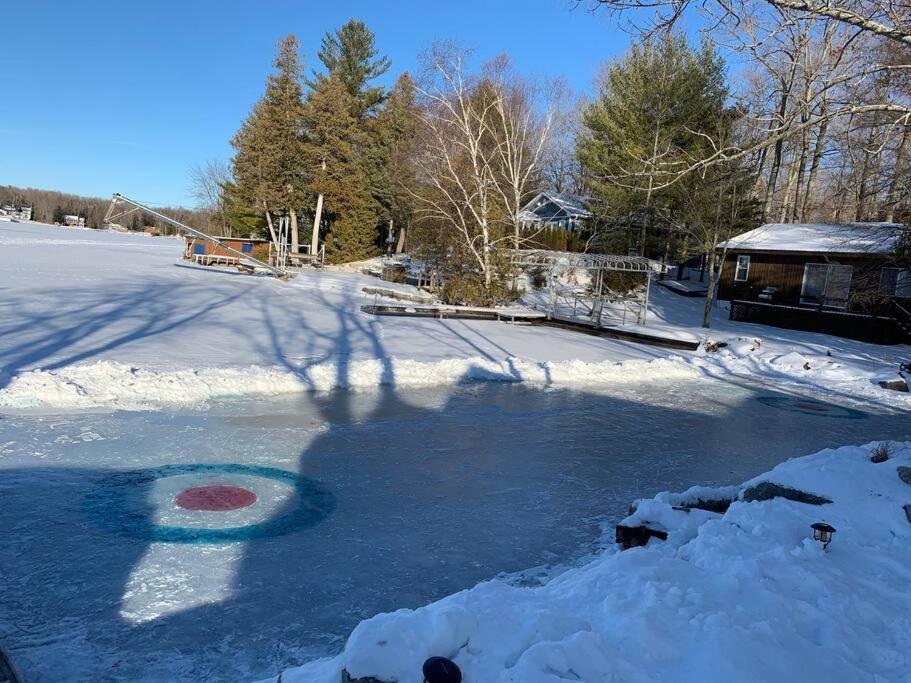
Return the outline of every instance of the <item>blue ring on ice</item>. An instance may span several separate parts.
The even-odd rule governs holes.
[[[161,467],[115,473],[105,478],[89,491],[83,502],[83,510],[96,525],[110,532],[146,541],[191,544],[217,544],[270,538],[289,534],[317,525],[335,511],[335,496],[317,481],[277,468],[236,464],[187,464],[183,465],[166,465]],[[134,506],[128,505],[129,500],[144,496],[149,485],[157,479],[188,474],[205,474],[209,473],[251,475],[284,482],[294,488],[299,498],[297,507],[288,513],[261,523],[237,527],[217,529],[157,525],[151,521],[152,510],[136,511]]]
[[[756,396],[757,400],[765,405],[783,410],[817,416],[844,419],[865,419],[869,417],[867,413],[856,409],[820,401],[814,399],[775,395],[768,396]]]

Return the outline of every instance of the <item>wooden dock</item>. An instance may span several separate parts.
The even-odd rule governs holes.
[[[598,327],[582,321],[559,318],[548,318],[544,313],[523,308],[494,308],[412,304],[378,303],[360,306],[363,312],[375,315],[443,319],[461,319],[488,320],[530,325],[552,327],[597,336],[671,349],[692,351],[698,348],[700,341],[659,335],[652,330],[647,332],[628,327]]]

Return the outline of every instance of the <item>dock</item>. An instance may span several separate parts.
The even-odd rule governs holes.
[[[549,318],[545,313],[524,308],[497,308],[435,305],[383,303],[376,303],[360,306],[363,312],[374,315],[442,319],[458,319],[487,320],[557,328],[589,335],[615,339],[676,350],[695,351],[701,342],[695,339],[686,339],[658,334],[655,330],[641,331],[630,327],[610,326],[597,327],[588,322],[556,317]]]

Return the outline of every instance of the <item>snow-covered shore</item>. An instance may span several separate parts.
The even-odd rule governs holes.
[[[495,579],[416,610],[401,610],[367,619],[353,631],[341,655],[283,672],[283,683],[337,683],[344,668],[352,677],[369,676],[399,683],[421,683],[420,663],[433,654],[454,658],[469,681],[539,683],[563,681],[907,681],[911,676],[911,511],[911,468],[902,481],[898,468],[911,466],[911,443],[892,444],[892,458],[878,465],[869,460],[873,444],[829,450],[787,461],[740,487],[740,492],[760,482],[771,482],[831,499],[832,504],[812,505],[782,498],[751,502],[735,501],[723,514],[699,510],[684,512],[672,506],[688,498],[706,497],[706,490],[695,489],[683,497],[664,494],[640,503],[637,515],[664,522],[669,538],[623,552],[612,549],[540,586],[530,587]],[[825,521],[838,529],[827,552],[812,538],[811,523]]]
[[[180,240],[12,222],[0,227],[0,247],[8,260],[0,271],[0,406],[57,409],[106,407],[150,408],[200,403],[213,398],[390,385],[409,386],[488,380],[571,386],[700,374],[789,382],[854,398],[910,406],[911,397],[878,388],[880,377],[895,377],[899,362],[911,357],[910,347],[882,347],[821,335],[730,322],[720,307],[707,337],[729,344],[716,353],[680,352],[564,331],[483,321],[382,318],[361,313],[360,304],[374,300],[361,290],[380,281],[357,273],[331,271],[302,273],[288,284],[226,270],[198,267],[180,260]],[[701,338],[701,301],[678,296],[656,287],[650,305],[648,330]]]

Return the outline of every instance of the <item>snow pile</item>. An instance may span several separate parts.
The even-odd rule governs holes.
[[[291,368],[267,367],[188,369],[166,371],[138,368],[112,361],[70,365],[54,371],[36,370],[15,375],[0,393],[0,406],[19,408],[50,406],[57,408],[116,407],[126,409],[156,408],[166,405],[192,405],[214,399],[248,396],[272,396],[309,390],[326,391],[337,388],[360,389],[389,385],[404,387],[447,385],[477,381],[521,382],[537,385],[583,386],[695,376],[694,370],[672,359],[589,362],[577,361],[532,362],[514,358],[494,361],[479,357],[424,361],[392,358],[319,363]]]
[[[872,445],[825,451],[789,461],[744,486],[766,481],[828,497],[834,503],[817,506],[780,498],[757,502],[735,501],[724,514],[673,509],[668,493],[640,504],[672,526],[668,540],[621,552],[608,549],[588,564],[562,574],[540,587],[522,587],[495,579],[421,608],[379,615],[358,625],[340,655],[284,672],[284,683],[337,683],[344,668],[353,676],[376,676],[381,680],[420,683],[420,665],[428,655],[450,656],[460,665],[467,681],[512,682],[696,680],[701,681],[910,680],[911,671],[911,515],[902,508],[911,502],[911,486],[901,481],[896,468],[911,465],[911,443],[892,445],[893,457],[881,465],[869,462]],[[827,552],[812,538],[810,525],[818,520],[830,523],[838,530]],[[689,498],[708,495],[703,489]]]

